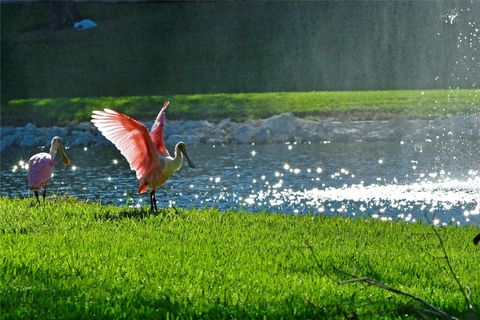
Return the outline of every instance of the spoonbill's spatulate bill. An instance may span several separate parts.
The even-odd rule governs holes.
[[[111,109],[97,110],[93,111],[92,122],[108,140],[112,142],[126,159],[130,165],[131,170],[135,170],[137,179],[139,180],[139,186],[138,193],[144,193],[149,187],[151,190],[150,194],[151,210],[157,209],[155,193],[157,188],[161,186],[173,173],[181,168],[184,155],[187,160],[190,167],[194,169],[194,165],[188,157],[185,144],[181,142],[176,143],[174,157],[171,157],[165,146],[163,136],[163,130],[165,122],[165,111],[169,103],[165,101],[163,107],[159,113],[154,123],[150,132],[143,124],[125,115]]]
[[[42,186],[43,188],[43,199],[45,202],[46,190],[48,186],[48,182],[54,170],[55,164],[55,157],[58,149],[62,157],[62,161],[64,165],[69,165],[70,161],[65,152],[60,137],[56,136],[52,139],[49,153],[42,152],[34,155],[29,159],[28,172],[28,185],[31,190],[34,190],[37,201],[40,204],[38,192]]]

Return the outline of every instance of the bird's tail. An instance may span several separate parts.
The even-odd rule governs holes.
[[[139,194],[146,192],[148,188],[148,184],[144,182],[140,182],[139,188],[138,191]]]

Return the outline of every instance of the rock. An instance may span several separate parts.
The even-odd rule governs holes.
[[[448,119],[420,120],[395,119],[387,121],[359,121],[333,122],[328,120],[318,121],[299,119],[288,113],[274,116],[264,120],[249,120],[243,123],[233,122],[229,119],[225,119],[215,124],[205,120],[199,121],[169,121],[164,128],[164,135],[167,144],[174,144],[181,141],[191,145],[202,143],[221,145],[231,143],[249,143],[253,142],[259,144],[291,141],[304,142],[309,141],[313,142],[329,140],[334,141],[388,141],[411,140],[417,141],[447,139],[479,140],[480,136],[480,115],[461,115],[452,117]],[[70,124],[66,127],[39,128],[34,124],[30,123],[21,127],[0,127],[1,143],[0,150],[3,151],[11,147],[18,146],[30,147],[42,145],[49,146],[52,138],[59,135],[67,145],[78,146],[93,145],[99,147],[113,147],[113,143],[109,142],[89,121],[78,124]],[[154,121],[148,121],[146,125],[149,130]]]
[[[290,135],[296,131],[301,129],[301,128],[295,117],[290,113],[284,113],[284,114],[273,116],[263,121],[263,127],[269,130],[272,135],[283,135],[285,136]]]
[[[221,129],[228,130],[233,124],[230,119],[224,119],[220,121],[216,126],[217,129]]]
[[[367,141],[373,142],[380,141],[394,141],[396,136],[393,130],[386,130],[388,131],[382,130],[378,130],[376,131],[371,131],[366,134],[364,140]]]
[[[15,133],[15,128],[13,127],[6,126],[8,127],[0,127],[0,135],[1,137],[11,135]]]
[[[25,131],[24,127],[18,127],[16,128],[15,129],[15,135],[20,136],[22,136]]]
[[[245,124],[236,129],[235,132],[233,136],[235,140],[239,143],[246,144],[244,143],[249,143],[253,142],[253,135],[255,134],[255,130],[250,126]]]
[[[290,113],[285,113],[280,115],[271,117],[263,121],[262,127],[269,130],[272,142],[276,142],[299,141],[307,140],[309,133],[302,128],[297,118]]]
[[[96,132],[98,129],[90,122],[81,122],[83,123],[79,123],[75,129],[79,131],[82,131],[92,133]]]
[[[36,125],[31,123],[27,123],[24,128],[25,128],[26,131],[35,131],[33,130],[37,129]]]
[[[223,140],[212,138],[208,138],[205,143],[212,145],[223,145],[225,141]]]
[[[267,129],[263,127],[262,127],[253,135],[252,139],[255,144],[263,144],[267,143],[270,139],[270,131]]]
[[[197,124],[196,125],[196,121],[192,120],[190,120],[186,121],[183,125],[184,132],[185,131],[191,130],[191,129],[195,128]]]
[[[183,142],[188,145],[196,145],[200,143],[200,137],[192,135],[170,135],[164,142],[168,145],[175,145],[179,142]]]
[[[99,139],[95,142],[94,146],[97,147],[114,147],[113,143],[112,143],[106,139]]]
[[[359,129],[355,128],[343,128],[339,127],[341,128],[336,128],[332,131],[333,135],[331,139],[335,141],[343,142],[350,141],[361,140],[361,133]]]
[[[36,146],[41,143],[40,139],[39,139],[35,136],[31,134],[28,134],[24,136],[19,145],[23,147],[31,147]]]
[[[71,136],[69,137],[68,141],[70,141],[70,145],[75,146],[84,146],[88,145],[93,142],[94,142],[94,137],[92,134],[84,132],[84,131],[75,130],[71,132]],[[64,144],[65,142],[68,139],[64,139]]]
[[[15,135],[3,135],[2,133],[0,144],[0,152],[2,152],[10,147],[11,147],[17,144],[19,139],[20,138]]]
[[[55,126],[51,128],[48,130],[47,137],[47,139],[50,139],[50,141],[47,141],[50,143],[52,138],[56,136],[58,136],[61,138],[63,138],[67,136],[67,129],[63,127],[59,127]]]
[[[164,127],[164,136],[166,137],[173,134],[182,134],[184,130],[184,122],[182,121],[168,121],[166,125]],[[147,128],[151,129],[151,126],[147,126]]]
[[[203,120],[201,121],[188,121],[185,123],[185,127],[183,131],[178,134],[185,135],[193,135],[203,137],[205,137],[205,141],[208,135],[210,135],[214,128],[214,127],[215,126],[207,121]]]

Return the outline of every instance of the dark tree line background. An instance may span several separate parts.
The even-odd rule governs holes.
[[[73,9],[68,2],[47,3],[2,4],[2,100],[33,97],[172,94],[189,93],[287,91],[465,88],[479,88],[480,37],[480,1],[368,1],[266,2],[189,2],[80,2]],[[99,28],[79,32],[68,26],[79,17],[95,19]],[[46,19],[52,21],[51,28],[43,29],[33,27]]]

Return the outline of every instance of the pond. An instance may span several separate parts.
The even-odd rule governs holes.
[[[365,216],[385,220],[403,220],[412,222],[418,220],[431,219],[435,212],[434,223],[447,224],[480,224],[480,205],[479,142],[468,141],[449,143],[427,139],[421,142],[406,141],[394,142],[307,143],[301,144],[294,143],[261,145],[208,145],[188,146],[189,155],[196,165],[195,170],[185,166],[157,191],[158,206],[173,205],[188,208],[218,207],[222,210],[236,209],[301,214],[308,213],[354,217]],[[71,195],[85,200],[116,204],[120,206],[149,207],[149,193],[137,195],[138,183],[127,163],[115,147],[101,149],[83,148],[71,148],[66,151],[74,165],[70,167],[63,167],[59,160],[49,190],[50,194]],[[1,153],[1,183],[0,194],[12,196],[33,196],[27,189],[25,163],[31,155],[40,149],[13,148]]]

